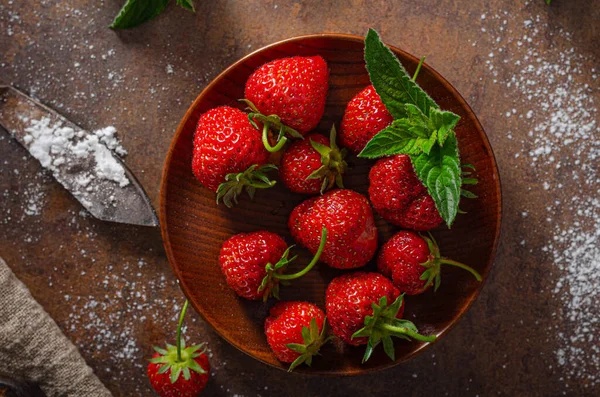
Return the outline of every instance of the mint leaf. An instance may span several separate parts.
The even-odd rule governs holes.
[[[412,125],[411,130],[420,136],[427,137],[431,136],[432,126],[429,119],[423,114],[421,110],[414,105],[406,103],[405,105],[405,109],[407,116],[409,120]]]
[[[394,120],[392,124],[380,132],[372,138],[358,156],[358,157],[371,159],[398,154],[419,154],[425,151],[429,152],[435,143],[437,135],[435,135],[432,143],[429,135],[419,134],[419,128],[414,126],[407,117],[402,119]]]
[[[396,119],[407,117],[405,104],[411,104],[416,106],[424,115],[429,116],[430,108],[440,108],[428,94],[419,87],[411,78],[390,49],[383,44],[377,32],[370,28],[365,40],[365,60],[367,69],[373,86],[391,115]]]
[[[195,9],[192,0],[176,0],[176,3],[182,7],[189,10],[193,12],[195,12]]]
[[[448,111],[444,111],[439,109],[431,109],[430,117],[434,128],[438,131],[438,141],[440,146],[443,146],[445,140],[449,134],[455,127],[460,119],[460,116]]]
[[[457,215],[462,183],[461,176],[460,162],[456,137],[453,132],[447,136],[444,146],[435,145],[429,154],[423,153],[417,155],[411,156],[414,168],[419,178],[427,188],[429,193],[432,197],[441,216],[450,228]]]
[[[152,19],[164,10],[169,0],[127,0],[117,16],[109,27],[113,29],[126,29],[138,26]],[[181,2],[185,0],[177,0]]]
[[[407,117],[400,119],[394,120],[391,125],[381,131],[370,140],[358,157],[369,158],[375,158],[400,154],[419,154],[423,152],[429,154],[434,145],[438,142],[438,133],[436,124],[424,115],[419,108],[411,104],[405,104],[405,112]]]

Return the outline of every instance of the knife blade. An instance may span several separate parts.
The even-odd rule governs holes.
[[[33,99],[16,89],[8,86],[0,86],[0,126],[5,129],[51,172],[55,179],[65,188],[95,217],[102,220],[144,226],[158,226],[158,219],[150,201],[143,188],[132,173],[115,154],[104,145],[102,134],[95,134],[84,130],[68,120],[55,111]]]

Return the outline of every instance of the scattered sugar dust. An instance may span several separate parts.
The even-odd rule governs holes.
[[[528,172],[533,174],[534,186],[546,200],[546,217],[541,219],[542,226],[532,232],[547,237],[544,247],[531,248],[541,250],[540,257],[546,257],[552,268],[548,270],[558,277],[553,292],[558,304],[552,316],[563,319],[567,326],[548,330],[560,343],[554,354],[567,388],[569,381],[577,381],[591,388],[600,385],[600,144],[599,109],[592,96],[599,84],[598,60],[578,51],[569,32],[561,29],[556,32],[548,28],[547,16],[531,15],[523,21],[516,20],[506,12],[482,15],[482,32],[488,35],[493,45],[486,64],[495,84],[502,85],[508,93],[514,93],[515,100],[511,108],[502,110],[501,115],[511,121],[528,126],[529,132],[520,141],[514,140],[515,158],[526,158],[530,166]],[[508,76],[501,72],[503,64],[517,65],[521,72]],[[551,194],[557,190],[572,191],[572,196],[568,198]],[[523,14],[535,13],[538,8],[524,3]],[[542,48],[541,43],[549,43],[550,48]],[[507,137],[513,139],[509,130]]]

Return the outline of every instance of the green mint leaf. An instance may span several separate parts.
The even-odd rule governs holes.
[[[377,32],[370,28],[365,40],[365,57],[366,67],[369,73],[370,79],[376,91],[380,96],[382,101],[390,113],[395,119],[407,117],[405,104],[411,104],[419,108],[424,115],[429,116],[430,108],[439,108],[432,98],[413,81],[399,61],[390,49],[383,44]]]
[[[434,146],[437,142],[438,132],[434,131],[429,138],[423,142],[420,142],[419,145],[425,154],[430,154],[430,153]]]
[[[439,109],[431,109],[430,117],[433,128],[437,130],[438,140],[439,145],[443,146],[446,139],[450,133],[455,127],[460,119],[460,116],[448,111],[444,111]]]
[[[193,4],[193,0],[176,0],[176,3],[182,7],[193,12],[195,12],[195,9]]]
[[[419,108],[414,105],[406,103],[405,105],[405,109],[407,116],[410,121],[412,125],[411,130],[418,135],[422,137],[430,137],[432,129],[432,125],[429,119],[422,112]]]
[[[421,153],[426,150],[429,152],[436,141],[430,142],[430,137],[420,135],[419,128],[413,128],[414,126],[408,118],[394,120],[391,125],[382,130],[370,140],[358,156],[362,158],[376,158],[398,154],[407,154],[416,155]]]
[[[427,188],[429,193],[432,197],[441,216],[450,228],[457,214],[462,185],[460,163],[457,143],[455,135],[452,133],[447,136],[444,146],[435,145],[429,154],[424,153],[412,156],[413,165],[419,178]]]
[[[113,29],[126,29],[138,26],[152,19],[164,10],[169,0],[127,0],[117,16],[109,27]]]
[[[549,5],[550,5],[552,0],[546,0],[546,4]]]

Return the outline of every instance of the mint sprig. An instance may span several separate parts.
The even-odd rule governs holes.
[[[370,28],[365,41],[365,60],[370,79],[385,106],[394,118],[392,124],[381,131],[370,140],[358,156],[370,159],[401,154],[410,155],[416,173],[434,200],[440,214],[449,228],[457,216],[463,181],[460,166],[460,159],[454,129],[461,117],[451,112],[442,110],[433,100],[415,81],[419,68],[412,78],[390,49],[384,45],[376,31]]]
[[[170,0],[127,0],[116,17],[113,22],[109,27],[113,29],[129,29],[140,25],[152,19],[164,11],[169,1]],[[192,0],[176,0],[176,3],[186,9],[195,12]]]

